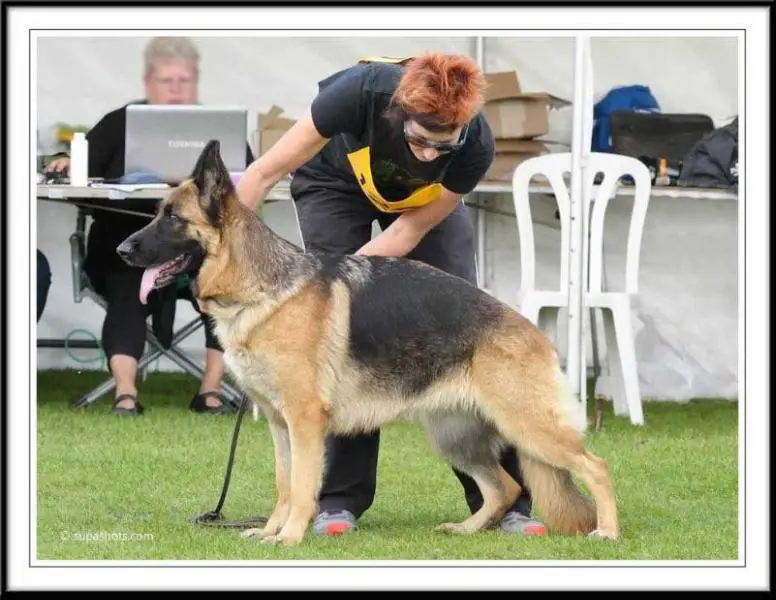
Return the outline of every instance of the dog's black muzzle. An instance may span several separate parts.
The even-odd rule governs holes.
[[[146,266],[142,265],[136,264],[134,260],[134,255],[136,251],[136,244],[130,237],[122,242],[116,249],[117,254],[119,255],[124,262],[131,266]]]

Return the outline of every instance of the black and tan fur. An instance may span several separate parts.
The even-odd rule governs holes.
[[[203,152],[190,179],[173,189],[150,224],[126,240],[117,250],[129,264],[148,267],[179,258],[174,269],[196,273],[195,293],[214,318],[227,363],[243,390],[263,408],[275,446],[277,502],[265,528],[243,532],[269,542],[300,543],[316,510],[316,501],[324,470],[325,435],[372,431],[388,421],[409,420],[421,423],[442,458],[477,481],[484,499],[483,508],[460,523],[441,524],[442,531],[471,533],[494,526],[519,493],[519,486],[498,464],[499,451],[507,442],[518,447],[526,483],[551,531],[618,538],[618,525],[613,487],[605,461],[585,450],[575,403],[566,386],[554,348],[538,329],[508,306],[464,281],[410,260],[359,256],[331,257],[307,254],[274,234],[238,200],[214,141]],[[573,485],[572,473],[591,491],[594,505]]]

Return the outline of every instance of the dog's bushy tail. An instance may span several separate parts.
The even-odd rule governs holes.
[[[613,494],[607,466],[604,461],[588,452],[584,445],[585,415],[570,388],[549,340],[543,338],[537,329],[531,330],[526,322],[516,320],[514,324],[515,335],[498,338],[482,351],[482,361],[472,364],[477,394],[475,399],[503,440],[517,449],[525,485],[530,492],[538,511],[551,531],[567,535],[588,534],[597,528],[598,507],[577,486],[571,474],[579,477],[602,506],[602,516],[608,516]],[[507,361],[512,364],[499,371],[492,366]]]
[[[554,383],[545,397],[555,399],[555,409],[552,413],[555,417],[543,422],[540,428],[542,435],[524,440],[520,461],[525,481],[538,508],[550,529],[567,535],[588,534],[597,527],[597,513],[595,505],[576,485],[569,470],[564,466],[591,459],[584,448],[582,438],[585,425],[585,414],[579,407],[558,364],[554,362],[552,366]],[[536,444],[540,439],[543,445]]]
[[[520,462],[525,481],[538,508],[550,529],[567,535],[588,534],[597,527],[597,515],[594,503],[583,494],[575,483],[569,470],[557,465],[559,457],[563,459],[563,463],[570,464],[582,457],[585,452],[582,442],[585,414],[580,411],[563,374],[557,364],[553,367],[554,375],[554,385],[546,396],[555,398],[555,420],[543,423],[543,437],[531,439],[528,446],[523,445],[524,452],[520,454]],[[535,445],[540,438],[543,442],[542,446]]]
[[[576,486],[569,471],[557,468],[529,455],[520,454],[520,463],[525,482],[538,509],[547,526],[552,530],[566,535],[587,534],[596,528],[596,507]]]

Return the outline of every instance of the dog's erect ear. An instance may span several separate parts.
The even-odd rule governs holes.
[[[212,225],[216,226],[219,222],[224,200],[235,192],[229,173],[220,155],[220,144],[218,140],[211,140],[204,148],[192,172],[191,177],[199,191],[199,199]]]

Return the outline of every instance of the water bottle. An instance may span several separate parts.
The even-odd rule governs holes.
[[[74,132],[71,143],[70,162],[69,173],[70,185],[84,187],[88,185],[88,142],[83,132]]]
[[[45,165],[45,159],[44,154],[42,150],[41,144],[40,131],[38,130],[36,131],[37,143],[36,173],[42,173],[44,169]]]

